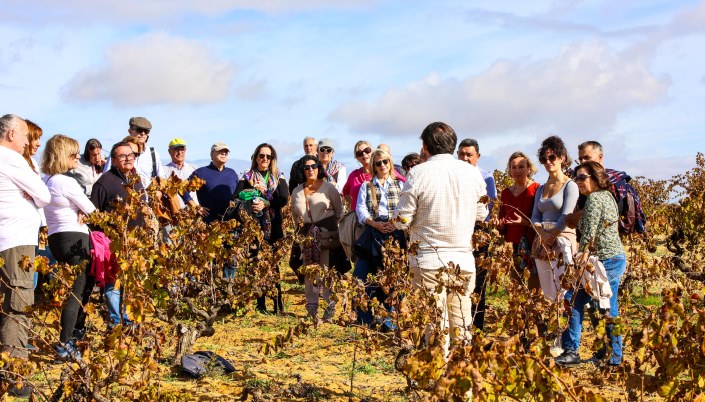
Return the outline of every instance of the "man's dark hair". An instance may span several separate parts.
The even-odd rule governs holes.
[[[84,161],[89,161],[90,155],[90,151],[94,150],[95,149],[102,149],[102,145],[98,139],[92,138],[87,141],[85,145],[83,156]]]
[[[428,125],[423,131],[420,138],[431,156],[439,154],[453,154],[457,141],[457,137],[455,131],[448,125],[442,122],[435,122]]]
[[[325,169],[324,169],[322,164],[318,158],[317,156],[310,155],[306,155],[302,158],[301,162],[301,166],[302,172],[305,176],[304,166],[305,166],[307,161],[312,161],[316,162],[316,166],[318,170],[317,179],[323,179],[325,176]]]
[[[476,153],[480,153],[478,142],[474,139],[467,138],[467,139],[462,140],[458,146],[458,149],[466,147],[474,147]]]
[[[422,163],[422,159],[418,153],[411,153],[409,154],[408,154],[402,159],[401,164],[404,170],[409,171],[412,167],[421,163]]]
[[[115,143],[112,147],[110,153],[111,158],[114,159],[117,157],[116,153],[116,149],[120,147],[125,146],[130,147],[130,143],[123,141],[122,141]]]

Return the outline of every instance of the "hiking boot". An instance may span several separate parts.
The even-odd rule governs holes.
[[[569,350],[565,350],[561,355],[555,358],[555,363],[562,366],[575,366],[580,364],[581,362],[580,358],[576,351]]]

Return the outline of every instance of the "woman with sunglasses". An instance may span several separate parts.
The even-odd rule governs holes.
[[[41,170],[45,175],[43,179],[50,191],[51,201],[44,209],[47,221],[49,247],[58,262],[74,266],[85,264],[74,280],[72,294],[67,297],[61,313],[61,326],[59,342],[55,347],[58,359],[80,358],[80,353],[76,348],[76,334],[81,334],[84,328],[78,328],[85,323],[83,306],[88,302],[94,285],[94,279],[90,275],[90,244],[88,227],[83,221],[83,216],[90,214],[96,209],[94,205],[85,194],[83,189],[75,179],[68,175],[69,170],[76,168],[80,157],[79,142],[64,135],[58,134],[48,140],[42,158]]]
[[[395,175],[393,161],[391,155],[384,151],[377,149],[373,154],[371,165],[374,169],[375,175],[361,184],[355,210],[360,224],[366,225],[365,231],[355,245],[355,253],[358,258],[353,275],[366,284],[365,290],[370,300],[375,297],[383,304],[387,296],[378,284],[368,283],[368,275],[376,275],[383,267],[381,245],[392,235],[404,250],[406,246],[404,232],[396,229],[389,219],[397,207],[403,184]],[[358,308],[358,322],[362,324],[373,324],[373,311]],[[382,324],[382,331],[388,331],[394,328],[391,320],[387,317]]]
[[[310,244],[301,246],[303,253],[304,259],[316,259],[312,261],[304,261],[305,264],[318,264],[323,267],[331,267],[333,262],[331,258],[333,251],[322,243],[327,232],[335,232],[337,237],[338,223],[342,215],[342,199],[337,189],[332,183],[325,180],[326,175],[321,162],[315,156],[307,155],[302,158],[302,166],[305,182],[297,186],[292,193],[292,214],[297,222],[303,222],[303,234],[311,234],[314,239]],[[327,322],[332,321],[335,310],[335,303],[331,298],[331,291],[321,283],[321,278],[306,276],[304,285],[306,300],[306,310],[316,326],[321,322],[318,318],[318,303],[320,288],[323,287],[322,292],[323,299],[328,303],[324,313],[322,321]]]
[[[233,195],[233,199],[251,201],[250,206],[252,215],[257,219],[263,232],[263,236],[269,245],[274,245],[279,240],[283,238],[282,219],[282,208],[287,204],[289,195],[287,183],[277,166],[277,153],[271,144],[263,143],[257,146],[251,157],[252,162],[251,169],[245,172],[239,182]],[[277,294],[274,303],[274,314],[283,314],[283,303],[281,289],[281,283],[277,281],[276,286]],[[257,299],[257,311],[266,312],[266,297],[263,295]]]
[[[318,144],[318,158],[322,165],[323,166],[324,180],[334,185],[339,193],[342,193],[347,180],[347,176],[346,167],[340,162],[333,159],[335,153],[332,140],[323,137]]]
[[[536,192],[531,220],[538,236],[534,241],[532,252],[537,269],[542,290],[548,300],[557,301],[563,293],[560,283],[560,276],[565,270],[565,266],[572,262],[572,257],[577,247],[575,230],[567,227],[566,222],[566,216],[574,211],[579,196],[578,187],[566,174],[572,161],[562,140],[556,136],[551,136],[543,141],[538,152],[539,160],[548,173],[549,177],[545,184],[539,187]]]
[[[618,317],[618,296],[619,284],[627,266],[625,251],[619,236],[618,227],[619,214],[616,202],[610,190],[612,185],[603,167],[598,162],[588,161],[578,166],[575,171],[575,180],[581,194],[587,196],[586,204],[578,224],[578,228],[581,234],[579,249],[582,253],[579,258],[578,266],[583,267],[592,253],[604,266],[612,293],[609,303],[609,313],[611,317]],[[565,297],[572,303],[572,312],[569,319],[569,327],[562,333],[562,345],[564,353],[556,358],[556,362],[563,365],[575,365],[581,362],[578,352],[585,304],[591,301],[591,296],[581,287],[576,291],[572,291]],[[612,352],[608,364],[612,366],[620,366],[622,359],[622,337],[612,335],[614,324],[608,324],[606,329],[611,345]],[[592,356],[595,362],[606,358],[606,346],[604,346]],[[588,248],[595,248],[592,252]]]
[[[356,207],[361,185],[370,179],[372,170],[370,164],[372,151],[372,147],[370,143],[364,140],[361,140],[356,143],[353,150],[353,154],[356,160],[360,163],[361,167],[352,171],[343,187],[342,193],[345,199],[350,204],[350,209],[354,211]]]
[[[508,160],[506,172],[513,180],[513,185],[504,189],[500,195],[501,202],[496,223],[506,242],[512,243],[513,247],[515,264],[510,276],[519,283],[523,283],[524,273],[527,269],[533,271],[533,262],[530,257],[531,245],[535,237],[535,232],[532,228],[532,223],[530,219],[533,209],[535,194],[540,185],[531,178],[538,170],[527,155],[518,151],[511,154]],[[529,290],[540,288],[538,276],[535,272],[531,272],[527,283]]]

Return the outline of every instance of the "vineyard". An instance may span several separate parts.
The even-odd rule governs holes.
[[[389,295],[390,312],[374,300],[367,300],[364,282],[315,266],[302,267],[303,274],[319,278],[331,287],[338,306],[335,322],[318,325],[307,320],[302,287],[286,264],[292,244],[301,240],[289,213],[285,213],[285,236],[275,251],[266,243],[256,222],[247,218],[242,226],[235,220],[205,225],[195,210],[183,210],[173,222],[168,242],[160,238],[159,217],[140,205],[140,194],[132,194],[116,212],[92,214],[90,222],[112,240],[111,249],[117,251],[119,271],[116,285],[122,289],[126,311],[133,324],[106,329],[103,304],[96,295],[86,307],[88,332],[79,345],[83,358],[53,365],[61,308],[77,273],[86,267],[50,266],[39,256],[34,264],[39,272],[56,272],[33,308],[30,338],[37,349],[26,362],[1,355],[0,374],[35,388],[34,401],[187,400],[243,400],[462,401],[471,393],[475,400],[567,400],[576,401],[625,400],[705,400],[705,157],[699,153],[692,169],[667,181],[637,178],[631,182],[638,191],[649,222],[646,235],[631,234],[623,239],[628,257],[628,267],[620,289],[620,318],[596,316],[592,324],[586,321],[580,355],[586,358],[606,342],[605,325],[614,322],[616,334],[623,334],[625,362],[620,367],[586,364],[572,370],[556,366],[550,353],[551,341],[545,334],[558,334],[568,325],[561,304],[553,304],[509,276],[513,263],[512,248],[490,224],[475,237],[476,248],[487,245],[487,251],[477,259],[477,266],[487,270],[488,298],[485,332],[476,331],[470,342],[452,344],[449,359],[444,359],[444,334],[436,324],[440,316],[430,293],[413,289],[405,257],[415,249],[402,250],[389,243],[385,248],[385,270],[374,279]],[[180,372],[182,357],[199,350],[211,351],[229,360],[236,370],[228,374],[212,363],[202,378],[195,380]],[[286,314],[274,316],[253,311],[255,298],[271,290],[282,277]],[[372,310],[376,316],[391,318],[396,327],[390,333],[356,325],[355,312],[358,307]],[[196,189],[202,183],[162,182],[160,190],[166,193]],[[128,229],[127,221],[144,212],[151,224]],[[235,278],[224,277],[221,266],[237,261]],[[563,282],[569,288],[578,270],[568,270]],[[496,171],[498,191],[509,182],[507,177]],[[450,266],[445,273],[452,278],[457,268]],[[153,199],[158,186],[149,187]]]

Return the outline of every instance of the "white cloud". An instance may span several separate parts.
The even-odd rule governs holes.
[[[66,100],[81,102],[106,101],[122,106],[166,103],[177,104],[206,104],[224,100],[227,96],[235,72],[232,64],[218,60],[207,47],[197,41],[175,37],[162,33],[155,33],[142,36],[128,42],[114,45],[107,50],[105,65],[98,68],[81,71],[63,87],[62,95]]]
[[[401,135],[420,132],[430,121],[446,121],[458,131],[481,134],[500,134],[520,130],[540,135],[552,130],[560,135],[577,136],[603,131],[613,126],[619,113],[636,108],[652,105],[663,99],[666,94],[668,80],[651,75],[646,59],[613,52],[601,42],[568,46],[554,58],[534,61],[522,59],[497,61],[484,72],[461,80],[431,74],[424,79],[401,88],[391,89],[374,101],[360,100],[347,102],[331,113],[330,118],[345,124],[358,133],[383,133],[389,135]]]

